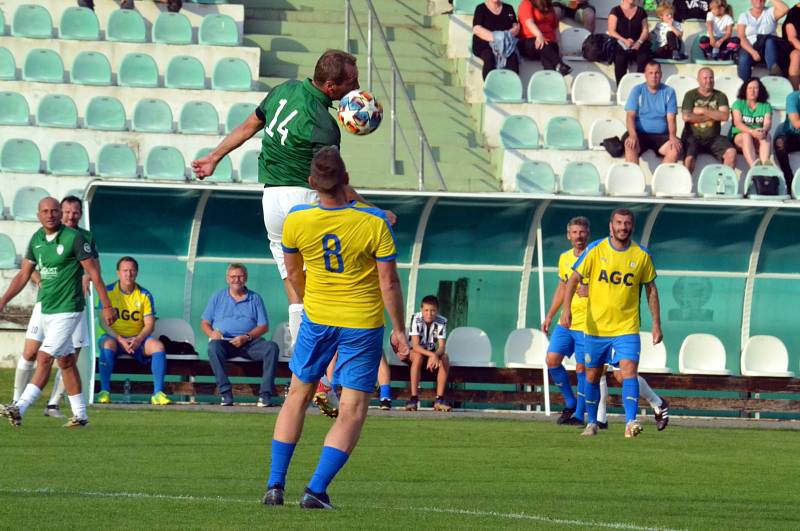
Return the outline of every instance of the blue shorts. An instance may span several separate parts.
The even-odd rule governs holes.
[[[146,356],[144,352],[146,343],[152,339],[156,339],[149,335],[139,346],[134,352],[133,357],[138,363],[146,365],[151,363],[151,356]],[[103,334],[100,338],[98,342],[100,348],[103,349],[103,344],[106,339],[114,339],[107,334]],[[126,354],[119,345],[115,340],[115,354],[118,355]]]
[[[382,354],[384,327],[361,329],[330,326],[312,323],[303,312],[302,320],[293,354],[289,363],[292,373],[300,380],[306,383],[315,383],[325,374],[326,369],[334,355],[338,352],[338,356],[334,371],[333,380],[343,387],[370,393],[374,391],[380,361]]]
[[[567,357],[572,357],[573,353],[577,353],[576,360],[577,363],[583,363],[584,343],[584,333],[581,331],[572,330],[565,328],[560,325],[557,325],[551,336],[547,352],[557,353]]]
[[[624,359],[636,361],[638,363],[640,356],[641,344],[640,335],[637,333],[609,337],[585,335],[585,365],[589,368],[599,368],[606,364],[610,364],[614,366],[618,366],[620,361]]]

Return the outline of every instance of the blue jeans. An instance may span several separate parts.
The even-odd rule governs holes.
[[[258,338],[246,344],[241,348],[234,347],[228,340],[211,340],[208,345],[208,356],[219,392],[221,396],[231,393],[232,386],[225,371],[225,363],[229,358],[242,357],[255,361],[263,361],[262,379],[260,389],[260,397],[267,400],[274,394],[274,376],[277,368],[279,353],[279,349],[276,343],[262,338]]]
[[[774,65],[779,64],[780,56],[779,40],[777,36],[773,35],[768,35],[764,36],[760,35],[757,41],[751,46],[762,56],[762,60],[768,69],[771,69]],[[737,71],[738,75],[742,81],[748,80],[752,74],[752,68],[755,63],[751,55],[742,47],[739,53],[739,59]]]

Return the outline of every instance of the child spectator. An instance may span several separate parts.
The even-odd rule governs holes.
[[[732,17],[733,11],[727,0],[711,0],[706,20],[707,35],[700,37],[699,46],[703,52],[706,59],[715,60],[729,60],[738,61],[739,38],[733,35],[734,21]]]
[[[651,39],[653,43],[654,53],[654,57],[664,59],[683,60],[688,57],[681,52],[683,31],[680,23],[674,20],[674,10],[671,4],[664,2],[659,4],[656,10],[656,14],[660,21],[655,26],[651,32]]]

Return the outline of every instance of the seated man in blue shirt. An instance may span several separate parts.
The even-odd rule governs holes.
[[[279,350],[276,342],[264,340],[261,336],[269,330],[266,309],[261,297],[246,287],[247,269],[243,264],[232,263],[227,267],[226,278],[228,288],[220,290],[213,295],[202,315],[201,328],[210,339],[208,347],[209,361],[213,370],[223,406],[233,406],[232,387],[225,371],[225,361],[231,358],[238,357],[264,362],[258,407],[270,407],[274,388],[274,377],[278,361]]]
[[[679,160],[682,150],[682,145],[677,135],[676,115],[677,111],[677,98],[673,88],[661,83],[662,74],[661,65],[655,62],[649,62],[644,70],[645,83],[635,86],[629,95],[625,106],[627,131],[622,138],[625,148],[625,161],[638,164],[640,154],[650,149],[663,157],[663,163],[673,163]]]

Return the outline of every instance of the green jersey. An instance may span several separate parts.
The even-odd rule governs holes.
[[[80,261],[93,257],[93,245],[86,241],[81,232],[62,225],[52,239],[48,241],[44,229],[40,228],[32,237],[25,255],[26,259],[37,264],[41,277],[41,282],[38,293],[37,301],[41,303],[43,314],[50,314],[82,311],[85,304],[81,281],[83,272]]]
[[[331,99],[312,84],[310,78],[303,81],[289,80],[275,87],[264,99],[256,110],[256,114],[265,124],[261,153],[259,157],[259,181],[268,186],[299,186],[309,188],[308,180],[312,158],[321,147],[340,145],[341,135],[338,125],[328,109],[333,106]]]
[[[753,110],[750,108],[745,100],[737,99],[731,107],[731,111],[739,111],[742,115],[742,121],[744,125],[750,128],[763,128],[764,123],[766,116],[772,113],[772,106],[767,102],[758,102]],[[729,134],[729,138],[733,139],[735,135],[743,131],[732,125]]]

